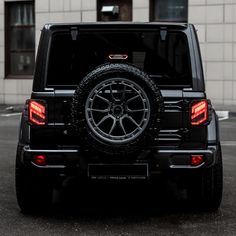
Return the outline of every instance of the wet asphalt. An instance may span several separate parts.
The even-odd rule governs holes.
[[[60,192],[54,192],[54,207],[47,212],[37,214],[25,215],[20,212],[16,201],[14,183],[14,166],[19,120],[19,116],[2,117],[0,113],[0,235],[125,235],[208,235],[236,235],[236,155],[236,118],[232,118],[220,122],[224,169],[224,192],[222,204],[219,210],[213,213],[201,212],[188,206],[185,201],[185,192],[175,192],[175,187],[165,180],[161,181],[156,187],[155,196],[149,197],[153,194],[147,186],[138,185],[102,185],[91,187],[90,191],[85,194],[77,181],[71,180],[66,183]]]

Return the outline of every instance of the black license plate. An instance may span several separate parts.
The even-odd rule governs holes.
[[[88,176],[92,179],[102,179],[100,180],[107,179],[121,180],[132,179],[147,179],[149,176],[148,165],[147,163],[143,164],[144,163],[140,164],[139,163],[137,164],[89,164],[88,167]]]

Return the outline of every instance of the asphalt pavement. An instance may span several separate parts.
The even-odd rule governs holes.
[[[184,193],[174,193],[173,188],[166,189],[165,182],[157,186],[159,192],[156,200],[149,200],[149,193],[144,187],[122,186],[102,186],[102,188],[95,188],[88,197],[81,200],[80,195],[83,194],[76,182],[71,181],[60,193],[54,192],[54,208],[47,212],[35,215],[25,215],[20,212],[16,201],[14,183],[14,166],[19,120],[19,115],[3,116],[0,113],[0,227],[0,235],[128,235],[230,235],[236,235],[236,159],[235,155],[236,151],[236,117],[231,117],[227,120],[220,121],[222,147],[223,151],[224,173],[224,192],[222,204],[218,212],[212,213],[206,213],[190,209],[184,202]]]

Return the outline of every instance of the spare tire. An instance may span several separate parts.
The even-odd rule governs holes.
[[[151,144],[160,128],[160,121],[161,111],[163,107],[163,100],[160,91],[155,83],[146,73],[135,67],[127,64],[105,64],[97,68],[82,79],[74,94],[72,104],[72,123],[75,128],[81,147],[87,150],[94,151],[110,155],[119,155],[132,154],[138,151],[144,147]]]

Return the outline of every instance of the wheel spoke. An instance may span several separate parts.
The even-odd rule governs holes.
[[[116,126],[117,121],[114,117],[113,119],[113,123],[109,132],[109,135],[111,135],[114,130]]]
[[[134,100],[140,97],[140,95],[136,95],[132,97],[133,98],[128,99],[126,103],[129,103]]]
[[[128,108],[127,111],[131,113],[140,112],[146,112],[149,110],[147,109],[133,109],[133,110]]]
[[[110,104],[110,101],[107,99],[97,94],[96,97],[97,97],[109,104]]]
[[[128,115],[125,117],[127,118],[140,129],[141,129],[140,125],[130,116]]]
[[[125,84],[124,87],[120,101],[124,101],[126,94],[126,90],[127,86]]]
[[[96,127],[99,127],[103,122],[109,118],[111,118],[111,116],[109,115],[105,116],[99,121],[100,122],[96,124]]]
[[[125,135],[127,135],[126,131],[123,124],[123,119],[119,119],[119,123],[121,128]]]
[[[109,89],[110,87],[110,93],[112,101],[116,101],[116,100],[113,93],[112,85],[110,83]]]
[[[103,109],[105,110],[99,109],[88,108],[87,111],[92,111],[96,112],[105,113],[109,112],[109,109]]]

